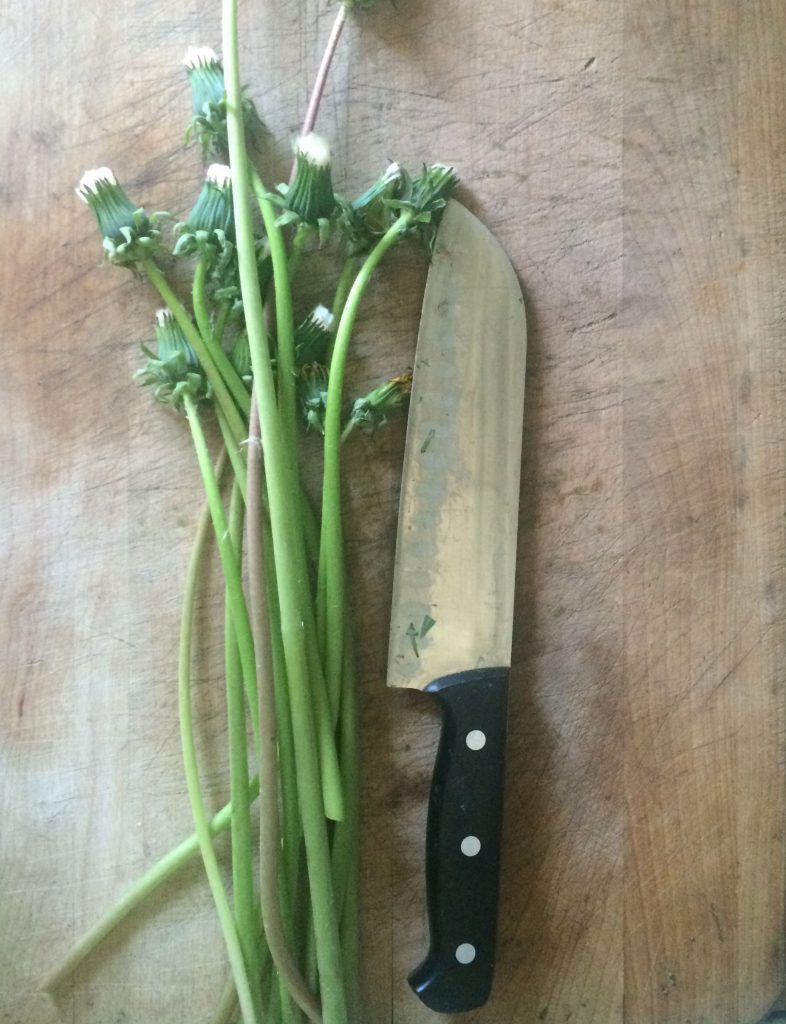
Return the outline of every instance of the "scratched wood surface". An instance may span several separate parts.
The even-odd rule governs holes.
[[[779,1],[575,0],[404,0],[352,19],[319,124],[334,142],[337,185],[353,193],[390,160],[455,162],[464,180],[462,197],[505,245],[526,289],[530,332],[499,966],[493,1001],[465,1019],[473,1024],[757,1024],[784,989],[784,427],[786,7]],[[187,44],[219,44],[217,3],[9,2],[3,11],[4,101],[0,115],[5,171],[0,185],[3,388],[0,830],[0,1018],[12,1024],[207,1023],[226,972],[221,942],[198,864],[119,930],[51,1004],[37,992],[39,979],[145,867],[190,830],[181,769],[174,694],[176,630],[185,559],[200,497],[184,430],[129,384],[157,302],[125,272],[101,266],[96,228],[72,191],[84,167],[108,163],[148,208],[184,211],[200,178],[198,155],[180,145],[188,107],[179,61]],[[347,515],[364,720],[364,844],[365,1024],[428,1024],[436,1020],[409,992],[404,977],[425,949],[421,839],[438,723],[427,699],[383,686],[403,425],[399,422],[348,453]],[[272,132],[268,158],[280,178],[333,12],[321,1],[256,0],[242,4],[244,74]],[[410,363],[425,266],[414,254],[397,253],[372,291],[359,333],[352,379],[357,390]],[[216,807],[227,793],[215,588],[204,599],[196,695],[203,766]]]

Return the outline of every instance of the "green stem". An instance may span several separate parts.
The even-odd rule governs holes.
[[[186,310],[173,291],[158,267],[149,260],[143,260],[142,265],[148,277],[170,310],[203,367],[212,387],[216,402],[221,406],[231,430],[234,440],[238,444],[244,439],[246,430],[242,417],[216,365],[208,348]]]
[[[350,418],[345,425],[341,432],[340,439],[340,445],[343,446],[355,428],[355,423],[354,419]]]
[[[187,575],[181,627],[179,658],[179,704],[181,737],[187,786],[197,836],[207,877],[223,933],[232,972],[245,1024],[258,1024],[259,1019],[249,981],[245,960],[213,846],[202,794],[196,755],[190,694],[190,666],[194,610],[198,578],[207,535],[207,530],[200,532],[199,543],[195,546]],[[220,497],[193,401],[186,395],[185,405],[205,482],[212,521],[215,527],[216,519],[214,506],[216,495],[220,506]]]
[[[405,212],[394,223],[371,251],[362,265],[348,294],[337,330],[331,361],[325,417],[323,488],[319,581],[317,590],[319,631],[326,654],[325,673],[330,702],[335,714],[338,709],[343,660],[343,643],[345,632],[345,592],[341,514],[340,475],[341,409],[345,368],[352,332],[360,302],[374,271],[390,248],[402,237],[408,226],[410,218]]]
[[[250,182],[261,213],[270,248],[275,299],[276,333],[276,351],[278,398],[283,431],[291,465],[296,469],[297,437],[296,379],[294,335],[294,323],[287,252],[283,233],[277,222],[276,210],[258,173],[253,166],[249,166]]]
[[[326,364],[330,367],[335,338],[335,334],[340,322],[351,286],[353,282],[358,261],[357,257],[351,256],[345,260],[337,284],[331,311],[334,317],[334,325],[333,334],[326,358]]]
[[[273,266],[277,330],[277,372],[279,419],[283,438],[282,449],[291,488],[289,514],[291,520],[289,542],[292,546],[296,564],[305,566],[306,529],[304,503],[300,496],[301,489],[297,456],[297,429],[295,399],[294,329],[286,250],[283,235],[276,222],[275,209],[269,198],[261,178],[253,167],[249,167],[250,179],[268,234]],[[341,820],[344,812],[337,755],[333,733],[334,716],[330,712],[330,702],[322,669],[322,660],[311,653],[307,671],[310,676],[314,702],[323,800],[326,815],[333,820]],[[307,651],[320,650],[307,573],[302,569],[293,576],[300,594],[298,599],[301,612],[301,628],[304,633]],[[252,347],[255,381],[257,376]],[[257,389],[257,400],[262,400]],[[249,328],[249,339],[251,348],[251,332]]]
[[[238,1000],[233,978],[230,974],[220,996],[219,1003],[210,1024],[231,1024],[236,1019],[236,1015],[238,1011]]]
[[[238,374],[217,339],[211,324],[206,301],[206,277],[208,265],[205,255],[200,255],[195,266],[192,288],[192,303],[197,327],[216,367],[232,396],[233,400],[244,416],[248,417],[250,406],[250,396]]]
[[[359,987],[360,931],[359,913],[360,779],[358,721],[358,710],[351,625],[348,618],[346,627],[341,702],[340,731],[340,753],[346,812],[345,820],[335,826],[333,848],[333,866],[337,896],[341,918],[341,936],[347,993],[352,1019],[359,1019]]]
[[[266,564],[271,567],[266,576],[267,599],[270,623],[272,669],[274,685],[281,784],[283,877],[285,892],[282,907],[287,908],[291,919],[292,901],[297,893],[302,829],[299,815],[297,789],[297,769],[284,655],[280,629],[280,612],[273,560],[273,550],[272,537],[268,526],[263,527],[263,539]]]
[[[225,600],[225,660],[230,781],[230,792],[233,809],[232,824],[232,871],[235,920],[248,971],[252,976],[258,973],[257,925],[258,921],[254,887],[252,831],[248,785],[247,723],[245,706],[243,672],[233,616],[233,599],[228,585]],[[240,563],[244,505],[237,480],[232,489],[229,517],[229,539]],[[269,782],[260,772],[260,778],[265,778],[263,791],[269,788]]]
[[[228,598],[231,604],[231,615],[237,641],[256,747],[259,747],[258,698],[255,684],[256,674],[254,646],[243,589],[241,572],[238,558],[230,538],[220,494],[210,461],[209,455],[197,408],[190,396],[185,395],[184,404],[210,509],[220,557],[227,587]]]
[[[199,840],[196,833],[192,834],[163,856],[142,875],[110,910],[78,940],[58,967],[47,977],[42,986],[44,991],[51,992],[60,986],[117,926],[123,922],[157,890],[196,858],[200,853]],[[208,828],[212,838],[230,829],[232,816],[232,804],[228,803],[209,820]],[[259,779],[256,775],[249,784],[249,799],[252,803],[259,793]]]
[[[223,441],[231,463],[236,482],[240,489],[244,502],[247,500],[247,465],[240,447],[236,443],[226,418],[220,406],[216,406],[216,413]]]
[[[217,346],[221,347],[227,322],[231,312],[232,304],[230,300],[222,300],[219,305],[219,309],[213,333],[214,338]]]
[[[293,238],[288,263],[288,274],[290,281],[293,280],[299,270],[302,259],[305,243],[313,232],[314,229],[308,224],[300,224]]]
[[[291,935],[287,936],[281,903],[280,866],[282,832],[279,808],[279,775],[276,696],[274,688],[269,616],[265,586],[267,563],[264,555],[262,503],[254,500],[250,506],[247,524],[250,609],[256,655],[257,689],[259,696],[259,775],[267,781],[260,794],[259,849],[260,898],[265,935],[282,983],[282,1017],[292,1019],[290,994],[313,1021],[322,1021],[319,1004],[300,974],[290,948]],[[251,415],[248,472],[249,495],[255,498],[262,493],[262,456],[257,409]]]
[[[282,440],[289,436],[278,415],[259,287],[249,195],[249,173],[241,109],[242,100],[237,51],[237,0],[224,0],[223,15],[225,84],[227,91],[227,119],[230,160],[233,171],[233,198],[240,279],[254,375],[267,474],[267,488],[281,611],[281,630],[289,685],[298,772],[298,792],[303,824],[314,916],[320,938],[319,959],[324,1024],[347,1024],[338,925],[335,910],[329,847],[316,749],[316,737],[303,626],[299,574],[305,575],[305,559],[293,534],[292,512],[300,492],[294,486]]]

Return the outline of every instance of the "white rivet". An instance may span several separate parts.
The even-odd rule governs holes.
[[[473,962],[476,956],[476,950],[474,946],[469,943],[463,943],[457,947],[455,954],[457,961],[462,964],[468,964]]]
[[[466,744],[469,749],[477,751],[483,748],[486,742],[486,735],[480,730],[471,730],[466,737]]]
[[[481,848],[481,841],[475,836],[471,835],[464,838],[461,843],[461,850],[464,855],[468,857],[473,857],[477,855]]]

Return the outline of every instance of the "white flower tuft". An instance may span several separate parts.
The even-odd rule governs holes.
[[[386,183],[393,181],[401,176],[401,166],[396,162],[392,162],[387,167],[382,177]]]
[[[162,327],[166,324],[172,322],[174,318],[172,312],[167,308],[161,308],[156,313],[156,322],[157,326]]]
[[[222,189],[231,184],[232,178],[232,172],[230,167],[224,164],[214,163],[209,166],[206,172],[206,180],[217,187]]]
[[[107,167],[101,167],[89,170],[84,173],[76,189],[76,193],[83,201],[87,203],[89,194],[95,194],[99,183],[113,185],[117,184],[115,176],[111,169]]]
[[[201,66],[217,65],[219,61],[217,54],[211,47],[203,46],[189,46],[183,59],[183,63],[187,69],[191,70]]]
[[[332,328],[335,318],[331,311],[325,306],[320,304],[314,308],[311,314],[311,319],[321,328],[328,331]]]
[[[328,142],[321,136],[312,132],[296,138],[294,145],[295,154],[302,156],[311,164],[317,167],[327,167],[330,163],[330,150]]]

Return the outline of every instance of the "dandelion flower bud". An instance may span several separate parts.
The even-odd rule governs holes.
[[[208,168],[202,188],[193,207],[185,221],[176,225],[175,230],[179,237],[174,250],[175,255],[189,254],[198,251],[206,252],[207,256],[212,256],[234,237],[231,189],[231,169],[226,165],[214,163]],[[211,247],[208,252],[205,247]]]
[[[143,386],[152,386],[154,399],[179,409],[183,402],[184,395],[188,394],[196,402],[206,401],[210,396],[210,388],[198,359],[174,317],[169,309],[162,309],[156,312],[155,334],[156,338],[156,352],[143,346],[143,350],[148,357],[147,364],[134,375]]]
[[[213,49],[205,46],[190,46],[186,52],[183,62],[186,68],[192,92],[192,107],[194,115],[204,115],[211,105],[218,105],[224,100],[225,92],[224,72],[221,62]]]
[[[286,191],[287,207],[305,222],[316,226],[319,221],[329,218],[337,205],[332,183],[329,145],[325,139],[313,132],[296,138],[294,148],[296,159],[296,168],[294,180]]]
[[[404,404],[410,396],[412,387],[412,372],[406,372],[391,379],[373,390],[363,398],[355,400],[350,417],[351,424],[370,431],[377,429],[387,421],[388,413]]]
[[[398,163],[391,163],[375,182],[352,203],[342,202],[342,215],[339,225],[350,255],[360,255],[368,251],[389,228],[395,216],[389,201],[397,196],[404,173]]]
[[[113,171],[106,166],[85,171],[76,189],[76,193],[93,211],[104,241],[104,248],[108,261],[118,264],[130,266],[147,256],[151,256],[157,247],[160,236],[154,225],[155,218],[149,218],[143,209],[133,202],[118,183]]]
[[[211,152],[225,157],[228,151],[226,120],[226,95],[224,71],[221,61],[213,49],[205,46],[193,46],[188,48],[183,60],[190,82],[193,114],[186,136],[187,140],[193,134],[201,144],[204,158]],[[241,101],[241,108],[244,124],[249,142],[255,142],[265,129],[251,100],[244,96]]]
[[[296,360],[299,365],[316,362],[323,362],[332,338],[332,330],[335,317],[324,305],[318,305],[301,324],[296,327],[294,334]]]
[[[327,404],[328,374],[326,367],[316,362],[312,362],[300,367],[296,382],[296,389],[302,414],[308,427],[313,429],[324,435],[324,418]]]

